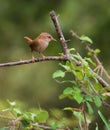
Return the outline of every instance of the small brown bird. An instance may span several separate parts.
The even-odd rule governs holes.
[[[48,46],[50,41],[53,41],[51,40],[56,41],[49,33],[45,32],[42,33],[37,37],[33,40],[30,38],[26,36],[23,38],[26,39],[27,43],[28,42],[32,52],[35,51],[39,53],[42,57],[43,58],[45,59],[45,57],[42,53]],[[34,55],[33,57],[32,55],[32,60],[35,61]]]

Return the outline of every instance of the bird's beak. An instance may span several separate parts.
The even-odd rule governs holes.
[[[58,41],[57,40],[52,37],[53,42],[54,41]]]

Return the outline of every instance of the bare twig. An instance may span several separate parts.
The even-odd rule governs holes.
[[[67,41],[65,39],[60,26],[59,24],[58,17],[57,17],[55,12],[53,11],[51,11],[50,14],[52,20],[54,24],[58,37],[60,40],[62,47],[63,52],[66,57],[69,57],[69,53],[67,45]]]
[[[41,58],[35,59],[34,63],[33,60],[32,59],[26,60],[22,60],[14,62],[2,63],[1,62],[0,67],[5,67],[14,66],[21,65],[35,63],[38,62],[51,61],[49,60],[53,61],[51,60],[56,61],[65,61],[69,60],[67,57],[63,56],[47,56],[47,58],[46,56],[44,60],[44,58]],[[82,63],[78,61],[74,58],[71,59],[71,60],[76,63],[77,66],[80,66],[81,64]]]
[[[34,59],[36,60],[33,62],[33,60],[32,59],[26,60],[22,60],[14,62],[2,63],[1,62],[0,67],[13,66],[19,65],[28,64],[38,62],[42,62],[52,60],[61,61],[65,61],[68,59],[66,57],[62,56],[47,56],[49,57],[45,57],[45,59],[43,58]]]

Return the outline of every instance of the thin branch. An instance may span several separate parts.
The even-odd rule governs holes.
[[[22,60],[14,62],[2,63],[1,62],[0,67],[8,67],[20,65],[29,64],[39,62],[50,61],[50,60],[53,61],[51,60],[56,61],[65,61],[69,60],[67,57],[63,56],[47,56],[46,58],[45,56],[45,59],[43,58],[34,59],[36,60],[33,62],[33,60],[32,59],[26,60]],[[81,64],[82,63],[78,61],[74,58],[71,59],[71,60],[76,63],[77,66],[80,66]]]
[[[51,130],[52,128],[48,126],[44,125],[38,125],[39,128],[47,130]]]
[[[109,104],[104,100],[102,100],[102,104],[110,109],[110,104]]]
[[[85,109],[85,102],[84,102],[82,107],[82,111],[84,118],[85,126],[85,130],[88,130],[88,125],[89,125],[87,121]]]
[[[62,47],[63,52],[66,57],[69,57],[69,53],[67,45],[67,41],[65,39],[61,29],[60,24],[59,26],[58,15],[57,17],[55,11],[51,11],[50,14],[52,20],[54,24],[58,37],[60,40]]]
[[[103,87],[107,87],[110,88],[110,86],[101,76],[97,76],[97,79],[99,82]]]
[[[43,58],[34,59],[36,60],[33,62],[33,60],[32,59],[26,60],[22,60],[14,62],[2,63],[1,62],[0,67],[14,66],[18,65],[29,64],[39,62],[49,61],[50,60],[61,61],[65,61],[68,59],[66,57],[62,56],[47,56],[49,57],[45,57],[45,59]]]
[[[102,73],[104,73],[106,77],[110,80],[110,76],[103,66],[96,53],[95,54],[94,52],[93,57],[97,63],[99,69],[101,69]],[[87,43],[86,48],[89,52],[93,52],[93,49],[91,48],[90,47]]]

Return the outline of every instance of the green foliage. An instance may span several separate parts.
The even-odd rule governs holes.
[[[49,117],[49,115],[47,111],[42,111],[38,113],[35,120],[40,123],[45,123]]]
[[[76,86],[72,87],[74,88],[69,87],[64,90],[62,95],[60,95],[60,99],[66,98],[67,97],[72,100],[74,100],[72,99],[76,100],[79,104],[82,103],[83,99],[81,92],[81,90]]]
[[[25,130],[38,129],[43,130],[47,129],[56,130],[62,128],[60,129],[65,129],[69,123],[70,127],[72,124],[72,119],[65,116],[64,112],[62,110],[52,109],[50,113],[48,111],[40,109],[36,109],[28,111],[25,111],[21,109],[17,106],[18,104],[14,101],[9,101],[8,99],[7,103],[8,101],[8,106],[4,109],[2,110],[2,114],[0,114],[0,117],[5,119],[9,120],[8,126],[7,123],[4,127],[0,127],[0,130],[2,129],[5,130],[13,128],[16,130],[19,128],[21,130]],[[6,126],[8,127],[5,127]]]
[[[102,104],[100,96],[97,95],[93,97],[93,100],[95,104],[97,107],[101,107]]]
[[[91,116],[94,112],[93,109],[90,103],[88,102],[86,102],[88,110],[88,112]]]
[[[53,74],[53,78],[63,77],[62,78],[66,75],[65,74],[63,71],[59,70],[58,70]]]
[[[90,44],[94,43],[93,42],[88,36],[82,35],[80,38],[81,41],[85,43],[86,42]]]
[[[96,50],[90,51],[88,52],[88,56],[93,56],[93,54],[99,54],[101,51],[98,49],[94,49]]]
[[[110,124],[109,123],[104,116],[100,110],[98,110],[98,113],[100,117],[104,123],[107,129],[108,130],[110,130]]]
[[[97,76],[91,68],[96,67],[96,65],[92,60],[91,58],[82,58],[79,54],[75,54],[75,52],[71,54],[71,59],[74,58],[76,58],[79,62],[83,63],[79,66],[77,65],[72,61],[70,60],[63,64],[58,64],[63,68],[60,70],[56,71],[53,75],[53,78],[56,78],[54,79],[59,80],[59,77],[63,79],[61,80],[68,82],[69,84],[70,85],[65,88],[64,89],[62,93],[59,97],[61,99],[68,98],[68,99],[73,101],[74,102],[78,102],[76,103],[80,106],[79,108],[67,107],[64,108],[65,111],[70,111],[72,112],[74,117],[76,117],[78,122],[79,122],[86,127],[86,124],[88,127],[90,122],[91,124],[92,120],[92,118],[97,108],[97,110],[102,107],[102,100],[105,99],[103,93],[107,91],[101,86],[97,80]],[[104,122],[106,126],[108,129],[107,123],[105,123],[106,122],[100,113],[98,112],[100,115],[100,117]],[[99,52],[99,50],[97,49],[92,51],[94,52],[92,53],[98,54]],[[72,75],[72,79],[66,79],[70,73]],[[85,38],[81,40],[84,40],[87,42],[91,42],[88,39],[85,39]],[[96,125],[96,130],[98,130],[98,125]],[[57,76],[54,76],[56,74],[58,74]],[[88,115],[87,117],[85,114],[85,113]],[[87,108],[87,111],[84,109]],[[59,75],[58,72],[59,72],[60,72]],[[62,75],[63,73],[63,77]],[[63,81],[62,83],[64,83]]]
[[[3,110],[1,110],[5,113],[11,113],[12,117],[13,117],[12,120],[18,120],[17,122],[15,121],[15,126],[19,125],[17,124],[21,125],[21,130],[22,128],[27,129],[31,129],[38,126],[39,123],[45,123],[49,117],[49,116],[48,112],[44,110],[40,110],[35,113],[31,112],[24,112],[17,107],[16,102],[12,102],[8,100],[9,106],[9,107]],[[11,120],[11,117],[10,118]]]

